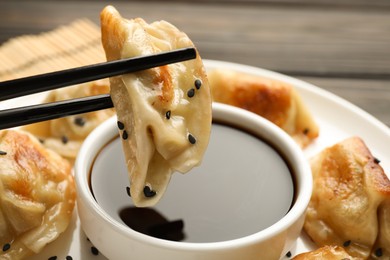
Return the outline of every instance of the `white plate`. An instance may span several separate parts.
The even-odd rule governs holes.
[[[351,136],[360,136],[366,143],[376,158],[381,159],[381,164],[387,174],[390,174],[390,159],[387,154],[388,148],[390,145],[390,129],[385,125],[364,111],[341,98],[319,88],[306,82],[270,71],[253,67],[231,63],[218,61],[204,60],[205,64],[208,69],[219,68],[226,68],[271,78],[287,82],[295,86],[295,87],[314,116],[320,127],[320,136],[310,146],[305,149],[305,154],[309,158],[320,151],[324,148],[344,139]],[[65,233],[61,235],[58,239],[49,245],[38,255],[29,259],[36,260],[48,259],[48,257],[57,256],[57,259],[66,259],[66,256],[70,256],[74,259],[92,260],[107,259],[100,254],[96,255],[91,253],[92,244],[88,241],[83,232],[75,212],[71,224]],[[36,95],[0,102],[0,109],[39,102],[42,98],[43,94],[34,94]],[[293,256],[298,253],[314,249],[314,246],[303,233],[295,245],[291,250]]]

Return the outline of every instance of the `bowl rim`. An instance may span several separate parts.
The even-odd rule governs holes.
[[[98,205],[89,187],[89,180],[90,170],[97,155],[100,151],[102,147],[115,137],[118,133],[116,126],[117,117],[115,115],[100,125],[87,137],[82,145],[75,162],[74,166],[77,194],[78,192],[77,200],[82,200],[84,205],[88,211],[93,212],[95,217],[111,226],[117,232],[126,237],[136,240],[141,243],[178,250],[212,250],[229,248],[258,243],[285,231],[292,225],[302,217],[310,201],[312,190],[312,185],[311,170],[308,162],[302,150],[288,134],[274,124],[263,118],[253,113],[243,109],[219,103],[213,102],[212,107],[214,113],[228,113],[230,116],[244,118],[248,122],[257,124],[268,129],[267,133],[272,134],[267,138],[278,138],[282,140],[288,150],[284,150],[285,156],[292,156],[294,161],[301,162],[295,166],[295,200],[289,211],[280,219],[269,227],[252,234],[242,237],[225,241],[209,242],[183,242],[171,241],[152,237],[133,230],[115,220]],[[97,145],[96,140],[103,140],[102,145]],[[78,208],[81,203],[77,203]]]

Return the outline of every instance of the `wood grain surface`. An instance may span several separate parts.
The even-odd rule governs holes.
[[[198,48],[203,58],[231,61],[260,67],[284,73],[307,81],[336,94],[346,99],[370,113],[384,123],[390,126],[390,1],[382,0],[339,0],[315,0],[204,0],[192,1],[182,0],[160,1],[94,1],[90,0],[72,1],[10,1],[0,0],[0,44],[15,36],[44,32],[69,23],[79,18],[87,18],[99,24],[99,13],[106,4],[115,5],[125,17],[141,17],[150,22],[163,19],[169,21],[188,34]]]

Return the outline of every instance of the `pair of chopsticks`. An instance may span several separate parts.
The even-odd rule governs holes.
[[[126,59],[112,61],[65,70],[12,80],[0,82],[0,101],[68,86],[81,83],[143,70],[196,58],[196,50],[193,48],[184,48],[172,51]],[[88,97],[66,100],[62,101],[16,108],[8,109],[0,111],[0,129],[9,128],[72,115],[90,112],[114,107],[109,94]]]

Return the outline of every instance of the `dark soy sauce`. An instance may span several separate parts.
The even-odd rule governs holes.
[[[158,238],[173,241],[183,241],[185,238],[184,227],[184,223],[182,219],[177,220],[169,221],[157,211],[152,208],[146,208],[128,207],[123,209],[118,213],[122,221],[128,226],[134,230],[147,235]]]
[[[102,208],[116,220],[138,232],[154,237],[176,241],[200,243],[225,241],[239,238],[250,235],[265,229],[278,221],[289,211],[294,200],[294,174],[280,152],[275,149],[256,134],[234,126],[214,122],[209,145],[201,165],[184,174],[174,173],[164,195],[158,203],[153,208],[136,208],[125,190],[128,183],[127,170],[124,161],[120,139],[118,138],[108,144],[97,157],[92,171],[91,186],[97,201]],[[112,169],[118,169],[118,177],[112,178]]]

